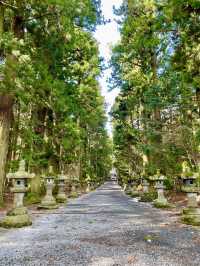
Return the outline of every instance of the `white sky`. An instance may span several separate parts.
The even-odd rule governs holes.
[[[111,55],[111,47],[119,41],[120,37],[120,33],[119,33],[117,24],[114,20],[115,17],[113,13],[113,6],[119,7],[122,3],[123,0],[102,0],[102,10],[104,15],[106,19],[110,19],[111,21],[112,22],[105,24],[107,25],[102,25],[98,27],[95,33],[95,37],[99,43],[100,52],[103,57],[105,58],[107,64],[110,59]],[[108,106],[108,113],[114,103],[115,99],[119,92],[117,89],[110,92],[108,92],[108,86],[107,79],[110,75],[111,73],[111,69],[110,71],[109,69],[105,71],[100,80],[101,87],[102,89],[102,94],[105,98],[106,102]],[[110,134],[111,134],[111,124],[109,123],[107,127]]]

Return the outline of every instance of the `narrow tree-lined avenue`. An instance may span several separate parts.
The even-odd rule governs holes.
[[[0,0],[0,266],[14,265],[19,266],[27,265],[112,266],[136,265],[141,266],[200,266],[200,72],[200,0],[108,0],[69,0]]]
[[[0,230],[0,265],[60,265],[83,266],[106,266],[117,265],[124,266],[128,265],[145,266],[165,266],[169,265],[178,266],[187,266],[191,265],[198,266],[200,263],[199,244],[200,232],[195,229],[176,223],[176,218],[171,216],[169,212],[153,209],[150,204],[142,203],[138,203],[132,199],[125,196],[120,187],[114,182],[107,182],[96,191],[68,203],[68,206],[62,208],[58,211],[54,211],[50,214],[41,214],[34,211],[34,225],[25,229],[13,230],[9,232]]]

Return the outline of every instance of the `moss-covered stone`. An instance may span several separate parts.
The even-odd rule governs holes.
[[[57,209],[59,207],[56,203],[52,202],[42,202],[38,207],[38,209],[46,209],[50,210],[53,209]]]
[[[71,191],[70,198],[77,198],[78,197],[78,193],[74,191],[72,193]]]
[[[199,218],[197,219],[196,217],[192,216],[183,216],[181,219],[181,221],[185,224],[196,226],[200,226],[200,222]]]
[[[19,208],[15,208],[9,211],[8,211],[7,215],[9,216],[13,216],[22,215],[28,214],[27,208],[25,207],[17,207]]]
[[[9,216],[9,215],[5,217],[1,222],[0,220],[0,226],[6,228],[20,228],[25,226],[29,226],[33,224],[32,223],[30,216],[27,214],[22,214],[24,215],[19,215],[13,216],[15,215]]]
[[[66,203],[67,201],[67,200],[66,196],[62,195],[64,196],[60,195],[58,195],[56,198],[57,203]]]
[[[183,211],[181,220],[182,220],[183,223],[196,226],[200,226],[200,209],[198,208],[185,208]]]

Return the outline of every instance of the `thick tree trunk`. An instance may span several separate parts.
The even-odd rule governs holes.
[[[4,95],[0,95],[0,203],[4,202],[3,201],[3,192],[5,177],[6,162],[8,150],[9,142],[9,134],[11,125],[12,115],[12,109],[13,101],[11,97],[9,96]]]

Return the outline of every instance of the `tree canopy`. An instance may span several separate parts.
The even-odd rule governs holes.
[[[182,162],[187,161],[192,169],[196,170],[199,166],[200,160],[199,154],[200,148],[200,88],[199,77],[200,63],[199,59],[200,51],[199,41],[200,35],[200,24],[199,17],[200,5],[199,1],[191,0],[180,1],[174,0],[167,1],[163,0],[124,1],[120,9],[114,11],[120,16],[121,41],[113,49],[111,64],[113,68],[112,81],[112,87],[120,86],[121,91],[112,110],[114,129],[114,140],[116,160],[115,164],[123,180],[131,179],[134,175],[139,176],[154,175],[158,168],[169,177],[176,177],[180,175]]]
[[[55,172],[66,171],[71,171],[79,176],[83,181],[89,176],[97,182],[106,178],[110,169],[110,142],[105,127],[106,119],[104,99],[101,95],[98,79],[101,69],[101,59],[99,55],[98,46],[92,34],[97,24],[103,21],[100,8],[100,1],[92,0],[69,1],[53,0],[37,1],[8,0],[0,2],[0,74],[1,78],[0,87],[0,191],[1,197],[5,181],[5,165],[8,160],[7,169],[16,167],[20,158],[25,158],[27,166],[39,174],[47,171],[49,165],[53,165]]]

